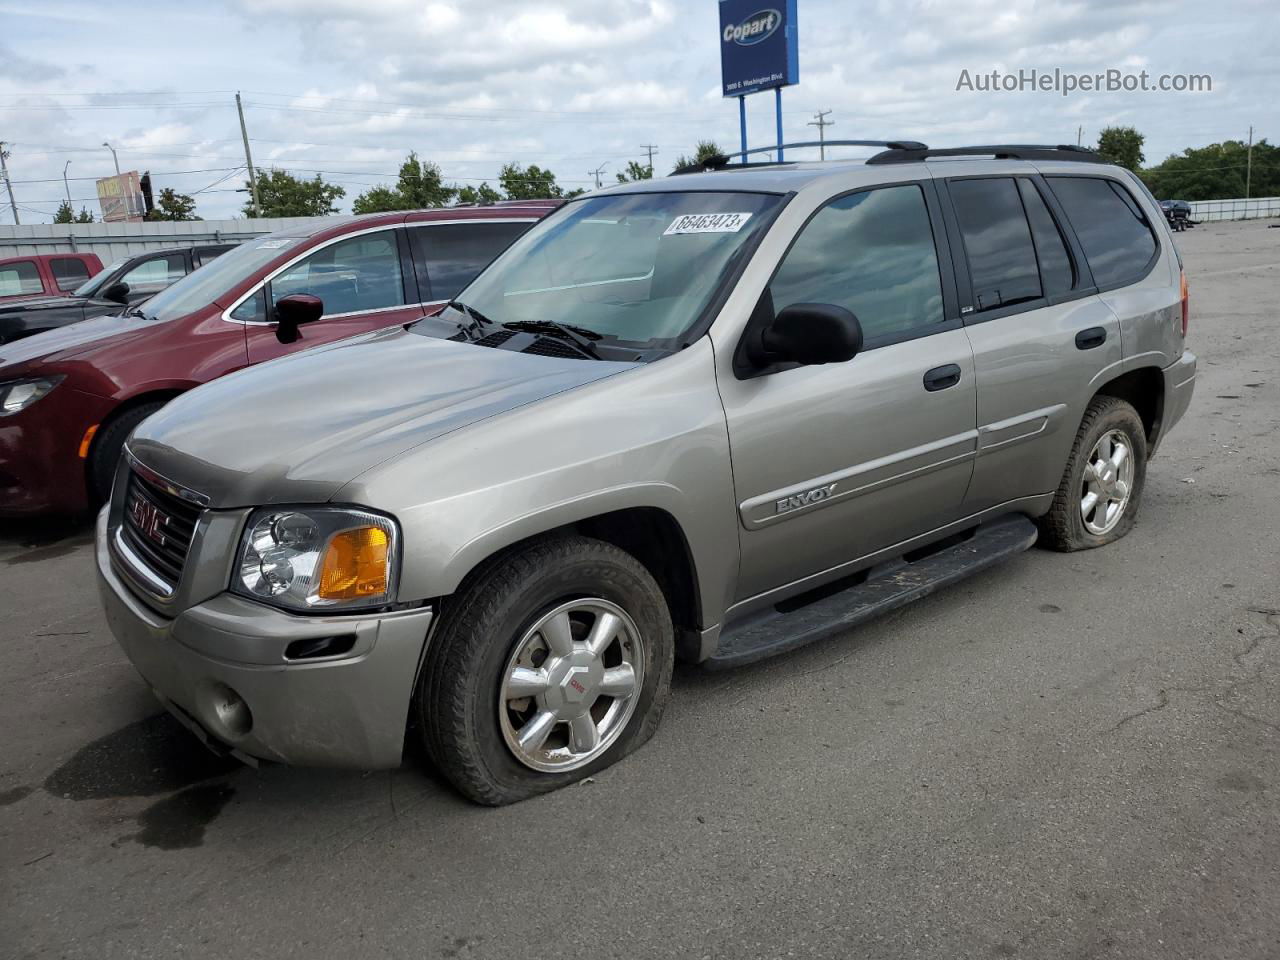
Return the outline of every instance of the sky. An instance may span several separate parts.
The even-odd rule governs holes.
[[[391,182],[409,150],[441,165],[446,179],[461,184],[493,183],[506,161],[550,167],[566,188],[592,187],[597,167],[605,181],[656,144],[655,168],[661,176],[702,138],[737,148],[737,103],[720,96],[718,3],[708,0],[210,0],[199,3],[87,2],[0,0],[0,131],[22,223],[49,222],[65,194],[64,167],[74,205],[96,211],[95,179],[115,172],[107,141],[116,149],[121,170],[150,170],[157,192],[166,186],[196,196],[198,214],[207,219],[240,216],[245,158],[233,96],[241,91],[255,165],[322,177],[347,189],[342,209],[369,186]],[[1099,129],[1132,124],[1146,136],[1146,161],[1225,139],[1280,138],[1280,21],[1273,0],[1190,2],[962,0],[799,0],[800,83],[783,92],[785,140],[815,140],[814,113],[830,109],[828,139],[917,139],[936,146],[1000,142],[1095,143]],[[963,76],[1055,69],[1076,73],[1208,74],[1213,88],[1203,92],[999,92],[957,88]],[[773,94],[748,98],[750,144],[773,144]],[[0,224],[13,222],[7,196],[0,194]],[[868,151],[845,147],[827,156],[863,156]]]

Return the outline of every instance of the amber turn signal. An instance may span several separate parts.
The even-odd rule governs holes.
[[[388,593],[390,572],[389,537],[385,530],[370,525],[338,532],[330,539],[321,562],[317,597],[322,600],[338,601],[374,597]]]

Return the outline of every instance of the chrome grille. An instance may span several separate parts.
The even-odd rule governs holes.
[[[148,479],[132,469],[128,476],[123,507],[122,539],[132,553],[148,568],[148,572],[168,585],[171,593],[181,581],[184,566],[202,509]]]

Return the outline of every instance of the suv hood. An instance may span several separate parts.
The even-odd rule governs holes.
[[[128,446],[136,458],[171,481],[208,496],[212,506],[228,508],[290,502],[324,502],[361,473],[416,446],[489,417],[630,369],[638,364],[536,356],[421,336],[401,328],[391,328],[231,374],[179,397],[139,426]]]
[[[37,361],[50,362],[79,356],[103,341],[129,334],[135,335],[163,322],[138,316],[108,315],[57,327],[7,344],[0,344],[0,372],[13,365]]]

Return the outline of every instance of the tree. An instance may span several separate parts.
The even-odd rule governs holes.
[[[419,160],[416,152],[411,152],[400,167],[397,184],[392,188],[380,185],[357,197],[353,204],[353,212],[360,213],[436,208],[448,205],[458,195],[458,187],[444,185],[440,167],[433,163]]]
[[[618,183],[625,183],[643,180],[653,179],[653,167],[636,161],[629,161],[626,170],[615,174]]]
[[[544,169],[532,164],[525,168],[516,163],[507,163],[500,172],[499,181],[509,200],[520,200],[558,198],[564,196],[563,190],[556,182],[554,173],[548,169]]]
[[[75,222],[73,209],[69,201],[64,200],[60,205],[53,219],[53,223],[58,224],[66,224]]]
[[[76,215],[74,223],[95,223],[95,216],[86,208],[82,207],[80,213]]]
[[[1163,199],[1203,200],[1241,198],[1245,196],[1247,172],[1250,168],[1247,143],[1233,140],[1198,148],[1188,148],[1179,155],[1172,155],[1157,165],[1142,171],[1142,178],[1157,197]],[[1250,196],[1261,197],[1280,195],[1280,147],[1268,143],[1265,138],[1254,143],[1248,187]]]
[[[327,216],[338,212],[336,201],[347,193],[344,188],[325,182],[318,173],[312,180],[305,180],[295,177],[283,170],[273,169],[268,172],[260,170],[257,175],[257,184],[262,216],[267,218],[288,217]],[[253,201],[251,195],[242,211],[249,217],[254,217]]]
[[[502,199],[502,195],[484,181],[479,187],[463,186],[458,190],[457,203],[462,204],[482,205],[496,203]]]
[[[160,193],[153,210],[148,213],[146,219],[150,221],[193,221],[202,219],[195,215],[195,201],[192,196],[178,193],[173,188],[164,188]]]
[[[723,155],[725,151],[713,141],[707,140],[700,140],[697,145],[692,159],[683,155],[678,157],[673,168],[673,172],[677,171],[684,167],[703,164],[714,157]]]
[[[1106,162],[1125,167],[1136,172],[1140,170],[1144,159],[1142,148],[1145,138],[1134,127],[1108,127],[1101,131],[1096,149]]]

